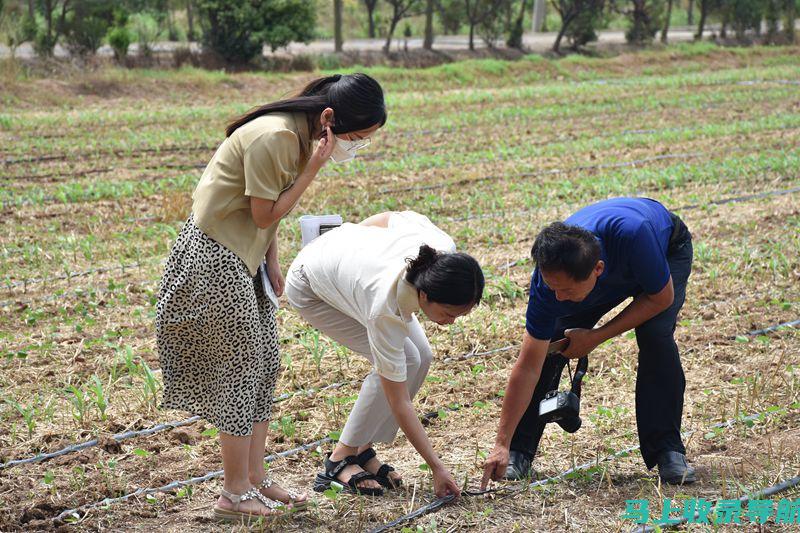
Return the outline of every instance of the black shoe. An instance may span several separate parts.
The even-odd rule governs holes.
[[[678,485],[685,484],[690,484],[696,481],[695,469],[688,465],[685,454],[675,451],[665,451],[658,454],[657,461],[660,479],[665,483]]]
[[[531,458],[522,452],[514,450],[511,450],[509,456],[509,462],[506,474],[505,479],[514,481],[532,478],[533,474],[531,467]]]

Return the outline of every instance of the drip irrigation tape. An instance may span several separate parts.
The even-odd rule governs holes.
[[[201,476],[179,481],[174,481],[160,487],[150,488],[140,488],[123,496],[114,498],[106,498],[98,502],[86,504],[75,508],[63,511],[51,520],[56,521],[61,521],[68,517],[73,517],[76,521],[84,518],[86,512],[99,507],[106,507],[116,503],[124,502],[134,498],[151,494],[167,492],[190,485],[194,485],[223,476],[223,470],[217,470]],[[279,458],[285,458],[332,441],[330,437],[325,437],[279,453],[267,456],[265,462],[272,462]]]
[[[143,436],[147,436],[189,425],[201,420],[201,416],[193,416],[182,420],[161,423],[142,430],[128,431],[112,435],[110,439],[118,443],[127,440]],[[100,444],[100,439],[95,438],[78,444],[68,446],[54,452],[40,454],[24,459],[12,460],[5,463],[0,463],[0,470],[19,465],[41,462],[71,453],[77,452]],[[361,381],[359,380],[334,383],[321,388],[311,388],[285,393],[272,399],[274,403],[281,402],[296,396],[304,395],[308,397],[312,397],[323,391],[340,388],[347,385],[352,385]]]
[[[620,457],[624,457],[639,449],[639,445],[635,445],[616,452],[601,459],[588,462],[568,469],[558,475],[535,481],[525,486],[510,491],[510,495],[514,495],[531,488],[539,487],[549,484],[558,482],[578,472],[589,470],[604,462],[608,462]],[[368,533],[382,533],[411,520],[436,511],[455,498],[451,495],[434,499],[433,501],[415,510],[392,521],[373,529]],[[733,419],[712,425],[708,429],[721,428],[728,428],[737,423],[743,423],[766,418],[776,413],[774,410]],[[498,490],[490,489],[482,491],[464,492],[468,496],[487,494]],[[686,438],[699,430],[692,430],[681,434]]]

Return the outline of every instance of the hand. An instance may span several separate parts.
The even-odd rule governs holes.
[[[312,165],[317,170],[321,169],[330,158],[336,142],[336,138],[329,126],[326,126],[326,135],[321,138],[309,160],[308,164]]]
[[[509,448],[497,444],[493,450],[487,458],[483,465],[484,471],[483,477],[481,483],[481,490],[485,490],[488,485],[490,479],[497,481],[504,477],[509,463]]]
[[[280,267],[277,262],[267,261],[267,273],[276,296],[281,297],[284,291],[285,281],[284,277],[281,272]]]
[[[595,329],[574,328],[565,330],[565,335],[569,340],[569,344],[567,348],[561,352],[563,356],[572,359],[579,358],[587,355],[600,344],[601,340],[597,338],[597,334]]]
[[[433,472],[434,490],[437,497],[443,497],[449,494],[453,494],[457,499],[460,495],[461,491],[451,474],[446,468],[443,467],[438,469],[434,469]]]

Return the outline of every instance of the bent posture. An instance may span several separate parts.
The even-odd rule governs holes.
[[[378,459],[372,445],[376,442],[392,442],[399,426],[432,470],[436,495],[460,494],[458,485],[433,449],[412,404],[412,399],[423,383],[431,362],[432,352],[424,332],[414,314],[420,310],[431,320],[439,324],[451,324],[459,317],[468,314],[482,297],[484,278],[478,262],[467,254],[456,253],[454,241],[422,215],[409,211],[400,213],[384,213],[371,217],[359,224],[347,224],[326,233],[301,250],[289,270],[286,295],[289,301],[309,323],[336,341],[367,358],[375,368],[366,378],[333,452],[325,461],[325,470],[317,476],[315,490],[323,490],[336,480],[350,491],[380,496],[384,489],[400,486],[401,477],[393,468]]]
[[[642,198],[618,198],[600,202],[578,211],[563,223],[557,222],[544,228],[533,243],[532,256],[536,266],[532,276],[524,337],[519,357],[511,373],[505,394],[495,446],[484,466],[483,487],[492,479],[520,479],[530,475],[530,467],[545,426],[539,417],[539,405],[547,392],[556,389],[568,358],[581,358],[605,341],[634,328],[639,349],[636,389],[636,418],[642,456],[648,469],[657,464],[662,481],[673,483],[695,482],[694,470],[687,464],[680,434],[685,380],[674,335],[677,315],[684,302],[693,253],[690,233],[682,221],[658,202]],[[629,297],[634,298],[620,313],[600,327],[594,328],[598,320]],[[569,339],[569,346],[561,353],[547,354],[548,342],[565,337]]]

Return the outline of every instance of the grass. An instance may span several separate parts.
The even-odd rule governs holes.
[[[415,209],[429,216],[484,265],[488,282],[485,300],[473,313],[445,329],[424,322],[436,357],[416,404],[419,413],[436,413],[427,423],[432,442],[459,479],[474,487],[492,442],[503,390],[516,350],[491,351],[520,342],[531,263],[525,260],[537,229],[596,199],[614,195],[646,194],[672,207],[699,205],[679,212],[694,234],[695,264],[677,335],[687,380],[684,429],[697,430],[686,445],[704,483],[680,489],[658,486],[635,454],[596,466],[568,480],[504,500],[467,499],[408,525],[411,530],[566,530],[616,531],[633,525],[621,519],[626,499],[643,498],[658,506],[663,498],[730,497],[799,472],[800,370],[793,358],[800,341],[795,328],[750,338],[746,331],[795,319],[800,305],[800,221],[795,194],[717,205],[719,199],[799,186],[797,87],[780,81],[800,79],[796,49],[756,48],[734,50],[699,44],[610,59],[471,61],[412,71],[382,67],[368,69],[386,88],[390,119],[366,155],[345,166],[328,165],[281,227],[280,261],[286,268],[300,246],[295,217],[307,212],[337,212],[352,221],[384,209]],[[188,69],[176,72],[100,71],[83,80],[60,80],[63,107],[43,105],[57,96],[48,80],[22,79],[3,91],[17,103],[0,112],[1,159],[0,190],[0,462],[55,450],[71,443],[182,418],[185,414],[158,410],[161,378],[152,326],[162,263],[187,214],[190,193],[220,137],[225,118],[305,82],[310,75],[223,74]],[[217,430],[202,422],[113,445],[104,444],[48,462],[13,467],[0,500],[0,529],[38,528],[63,509],[219,469]],[[273,408],[268,453],[339,432],[369,367],[365,360],[316,332],[288,308],[278,314],[284,370],[275,395],[345,383],[313,394],[295,393]],[[535,465],[543,477],[636,443],[634,400],[636,341],[626,334],[597,348],[584,387],[584,427],[572,436],[548,427]],[[402,436],[378,450],[405,476],[407,489],[376,502],[339,493],[321,496],[314,511],[277,527],[291,531],[341,529],[341,514],[350,513],[363,530],[384,523],[431,499],[430,473],[420,469],[421,459]],[[94,511],[78,527],[208,530],[207,508],[221,485],[210,482]],[[274,478],[305,489],[319,466],[326,446],[269,465]],[[708,430],[714,423],[765,410],[778,414],[725,430]],[[462,359],[463,354],[485,351],[490,354]]]

